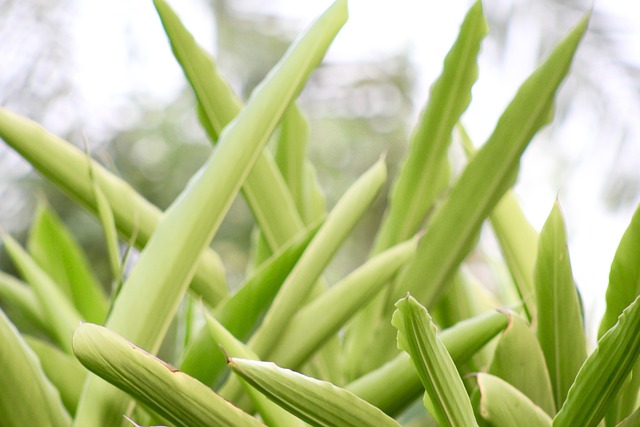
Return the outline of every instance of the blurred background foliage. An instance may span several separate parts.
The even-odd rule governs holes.
[[[78,34],[70,30],[82,15],[82,4],[76,0],[0,0],[0,104],[43,124],[46,128],[81,147],[86,139],[91,154],[132,184],[137,190],[163,209],[168,206],[212,150],[198,123],[192,94],[184,81],[169,99],[160,99],[134,83],[130,90],[113,94],[111,114],[97,117],[76,79]],[[385,151],[393,177],[412,127],[426,99],[425,81],[408,48],[391,54],[351,60],[327,61],[319,68],[298,102],[310,118],[309,154],[330,208],[340,194]],[[623,41],[632,24],[596,7],[589,32],[561,98],[555,125],[539,145],[538,156],[554,160],[545,162],[553,189],[566,185],[566,168],[575,168],[587,149],[594,153],[615,153],[598,156],[602,181],[598,196],[610,211],[632,206],[639,200],[640,177],[637,172],[639,145],[637,115],[640,105],[638,64],[628,61]],[[213,24],[211,45],[220,67],[241,97],[245,100],[306,23],[277,14],[269,3],[247,0],[201,0],[197,9]],[[483,49],[481,69],[480,80],[501,77],[499,71],[532,66],[593,2],[580,0],[492,0],[484,3],[491,30]],[[69,202],[67,198],[30,171],[28,165],[2,145],[0,152],[0,223],[4,229],[23,239],[37,203],[46,198],[75,234],[101,274],[106,275],[104,247],[98,223]],[[222,255],[232,283],[239,281],[246,267],[253,220],[242,200],[237,201],[213,244]],[[333,279],[365,259],[385,202],[380,199],[343,250],[349,254],[344,264],[333,265]],[[555,142],[570,135],[563,126],[573,117],[590,118],[597,131],[592,141]],[[125,54],[127,68],[116,79],[139,71],[135,64],[145,59],[145,51],[133,44]],[[513,50],[522,50],[525,45],[530,56],[522,65],[522,52],[513,64]],[[125,40],[135,31],[130,22],[124,29]],[[0,261],[2,269],[10,269],[4,256]],[[156,41],[169,49],[165,38]],[[445,5],[432,6],[434,14]],[[440,65],[443,58],[431,58]],[[483,105],[471,106],[482,112]],[[473,123],[468,123],[473,137]],[[492,125],[497,115],[488,120]]]

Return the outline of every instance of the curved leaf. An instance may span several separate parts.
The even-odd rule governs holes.
[[[314,426],[355,427],[399,427],[400,425],[377,408],[362,400],[351,393],[328,382],[317,380],[287,369],[280,368],[273,363],[233,358],[229,358],[228,364],[234,371],[254,387],[276,403],[306,422]]]
[[[477,426],[470,400],[463,383],[454,363],[441,340],[437,336],[436,329],[427,310],[409,295],[396,303],[397,309],[394,313],[392,323],[398,330],[398,348],[407,352],[410,356],[426,391],[425,400],[425,406],[440,425],[463,426]]]

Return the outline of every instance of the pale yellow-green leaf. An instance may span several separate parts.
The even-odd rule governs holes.
[[[206,386],[129,342],[117,334],[104,327],[88,323],[84,323],[77,328],[73,340],[74,354],[86,368],[123,390],[178,426],[188,427],[195,426],[262,426],[260,422],[227,402]],[[122,424],[124,414],[120,414],[117,424]]]
[[[228,363],[233,370],[250,384],[276,403],[306,422],[314,426],[353,427],[399,427],[398,423],[377,408],[367,403],[351,393],[328,382],[318,380],[287,369],[280,368],[273,363],[242,359],[230,358]]]

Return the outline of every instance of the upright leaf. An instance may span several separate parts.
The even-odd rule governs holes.
[[[489,373],[500,378],[516,388],[550,416],[554,416],[556,411],[551,384],[544,356],[536,336],[526,322],[518,316],[512,316],[509,326],[505,329],[496,346],[493,359],[489,368]]]
[[[80,321],[81,317],[65,294],[16,241],[8,235],[4,235],[4,241],[5,247],[17,269],[29,284],[33,287],[43,314],[44,320],[49,326],[50,333],[59,347],[71,355],[71,339],[73,331]]]
[[[440,192],[445,188],[448,181],[448,172],[447,149],[451,140],[453,130],[460,117],[467,108],[471,100],[471,90],[478,76],[477,58],[481,43],[488,31],[481,2],[477,0],[468,11],[460,29],[457,39],[446,56],[442,73],[431,87],[429,99],[411,138],[409,150],[391,191],[390,202],[375,243],[374,252],[378,252],[411,237],[419,228]]]
[[[345,388],[392,416],[398,414],[417,398],[420,394],[424,394],[424,389],[409,356],[404,352],[390,362],[349,384]],[[454,362],[459,365],[464,363],[508,325],[508,316],[503,313],[494,311],[463,321],[441,333],[440,338]]]
[[[425,400],[425,405],[433,417],[443,426],[477,426],[470,400],[463,383],[454,363],[441,340],[437,336],[436,329],[427,310],[409,295],[396,304],[397,309],[394,313],[392,323],[398,330],[398,347],[409,354],[426,391]]]
[[[217,142],[223,130],[236,116],[240,111],[242,104],[229,85],[221,76],[212,58],[195,40],[174,12],[164,0],[155,0],[154,3],[170,42],[175,57],[182,68],[197,98],[200,119],[212,142]],[[263,151],[258,157],[242,188],[243,193],[272,251],[275,251],[301,230],[303,223],[296,209],[295,203],[273,158],[268,151]],[[291,109],[297,108],[292,104]]]
[[[261,325],[250,341],[251,348],[261,357],[266,358],[273,348],[282,330],[297,311],[311,291],[311,287],[320,276],[325,267],[361,217],[368,209],[386,180],[386,167],[382,159],[375,164],[355,182],[337,203],[316,235],[307,248],[296,266],[283,285],[266,315]]]
[[[481,397],[480,404],[480,413],[491,425],[500,426],[537,427],[551,427],[552,421],[548,414],[534,403],[524,394],[519,390],[503,380],[492,375],[480,373],[477,377]]]
[[[106,324],[111,329],[148,351],[157,351],[189,282],[194,274],[198,259],[207,247],[221,223],[234,198],[286,108],[299,92],[308,77],[321,60],[329,45],[347,18],[346,2],[339,0],[322,15],[300,40],[296,42],[277,66],[256,89],[247,105],[232,124],[226,128],[216,149],[197,175],[167,211],[115,301]],[[127,396],[107,386],[96,377],[90,376],[79,405],[75,427],[111,426],[119,422],[128,405]]]
[[[616,322],[622,312],[640,293],[640,207],[635,212],[631,221],[620,241],[611,266],[609,277],[609,283],[606,294],[606,310],[603,316],[598,332],[598,338],[602,337]]]
[[[630,373],[640,354],[640,297],[637,297],[631,305],[624,310],[615,326],[608,331],[598,342],[597,347],[584,363],[577,376],[573,385],[569,391],[564,405],[553,420],[553,427],[566,427],[581,426],[588,427],[597,426],[613,403],[626,378]]]
[[[437,210],[428,225],[416,257],[397,287],[397,298],[408,291],[429,308],[442,295],[449,280],[461,262],[473,247],[482,223],[516,179],[521,155],[537,131],[549,122],[552,116],[555,94],[567,74],[575,52],[587,26],[588,15],[556,47],[547,59],[523,84],[500,118],[492,135],[467,166],[443,203]]]
[[[2,414],[2,425],[8,427],[40,426],[63,427],[69,427],[71,420],[60,399],[58,392],[47,379],[36,356],[22,338],[19,332],[11,323],[2,310],[0,310],[0,368],[0,384],[2,384],[2,393],[0,393],[0,414]]]
[[[51,209],[44,204],[39,204],[27,243],[27,248],[32,257],[41,267],[61,288],[72,300],[76,309],[81,313],[84,319],[94,322],[103,322],[106,316],[107,308],[107,301],[102,287],[91,269],[89,262],[77,241]]]
[[[548,367],[556,408],[562,407],[566,395],[586,357],[586,339],[583,324],[583,316],[577,291],[572,274],[563,219],[558,203],[556,202],[540,234],[539,248],[535,271],[536,296],[538,317],[537,334]]]

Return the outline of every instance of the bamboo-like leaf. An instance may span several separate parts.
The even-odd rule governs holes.
[[[154,3],[170,42],[173,53],[183,70],[198,100],[199,117],[212,142],[216,142],[222,131],[240,111],[242,103],[219,73],[211,56],[198,44],[182,23],[179,18],[164,0],[155,0]],[[242,189],[244,195],[272,251],[275,251],[302,230],[303,223],[296,209],[294,201],[281,174],[273,158],[268,152],[264,151],[258,157]]]
[[[317,231],[319,226],[315,226],[276,253],[255,272],[228,301],[221,303],[215,313],[216,318],[237,338],[241,340],[246,340],[268,308],[286,278]],[[212,386],[226,365],[226,360],[211,340],[209,332],[203,328],[186,351],[180,366],[181,370],[204,383]]]
[[[507,266],[513,278],[514,284],[522,302],[526,316],[530,323],[535,324],[536,313],[535,296],[535,289],[533,274],[537,252],[538,236],[536,231],[526,218],[513,192],[509,190],[503,197],[490,215],[490,221]],[[460,124],[458,128],[464,150],[468,158],[474,157],[476,151],[464,128]]]
[[[307,187],[307,178],[305,169],[308,165],[306,158],[306,152],[309,135],[309,126],[308,121],[297,106],[294,103],[286,112],[283,118],[278,136],[275,157],[276,163],[281,172],[301,217],[306,222],[311,220],[311,212],[307,212],[309,207],[306,193]]]
[[[413,239],[397,245],[372,258],[356,270],[305,306],[294,316],[288,326],[282,333],[269,359],[281,365],[296,369],[312,355],[331,336],[337,333],[342,326],[368,301],[379,292],[393,275],[414,256],[418,239]]]
[[[477,0],[468,11],[455,42],[445,59],[442,73],[432,85],[428,102],[412,136],[408,154],[402,165],[392,189],[388,210],[377,237],[374,252],[378,252],[407,239],[417,231],[440,192],[445,188],[448,181],[448,170],[447,151],[455,125],[471,101],[471,89],[478,77],[477,58],[481,43],[488,31],[481,2]]]
[[[8,306],[14,309],[29,322],[33,323],[35,328],[49,334],[50,330],[46,321],[44,311],[41,306],[35,293],[27,284],[1,271],[0,272],[0,299],[5,307]]]
[[[375,164],[356,181],[337,203],[316,235],[283,285],[266,315],[260,327],[250,341],[251,348],[260,356],[264,358],[268,357],[282,331],[309,294],[311,287],[320,276],[325,267],[339,248],[362,215],[366,212],[386,180],[386,169],[383,159]]]
[[[578,371],[586,358],[586,339],[583,326],[583,318],[579,297],[573,280],[563,219],[558,203],[556,202],[540,234],[539,249],[535,270],[535,279],[538,317],[537,333],[541,348],[544,354],[551,381],[556,409],[561,407]]]
[[[424,393],[424,389],[414,367],[406,353],[402,353],[393,360],[380,368],[347,385],[346,389],[393,416],[397,415],[420,395]],[[475,353],[507,326],[509,317],[503,313],[494,311],[462,322],[442,332],[440,338],[454,362],[458,365],[465,363]]]
[[[273,401],[306,422],[314,426],[357,427],[377,427],[390,426],[399,427],[398,423],[378,409],[345,390],[339,388],[328,382],[320,381],[287,369],[280,368],[273,363],[242,359],[230,358],[228,362],[230,367],[246,381]]]
[[[0,383],[3,391],[0,395],[0,412],[2,416],[2,426],[7,427],[14,427],[35,426],[69,427],[71,420],[62,403],[59,394],[46,377],[36,356],[24,341],[18,331],[11,323],[2,310],[0,310],[0,365]]]
[[[396,303],[397,309],[394,313],[392,323],[398,330],[398,348],[407,352],[410,356],[426,392],[424,401],[427,409],[440,425],[463,426],[477,426],[470,400],[460,376],[452,359],[443,343],[437,336],[436,329],[427,310],[409,295]]]
[[[606,298],[607,306],[598,331],[598,338],[602,337],[616,322],[619,316],[622,312],[640,293],[640,208],[638,208],[635,213],[620,242],[611,266],[609,277],[609,284],[607,289]]]
[[[38,357],[42,366],[44,372],[48,378],[59,392],[61,400],[69,413],[74,415],[87,372],[85,368],[80,364],[74,356],[62,352],[47,342],[33,337],[25,336],[25,340]]]
[[[530,400],[527,396],[507,382],[495,376],[487,374],[480,373],[477,377],[481,397],[480,404],[480,413],[491,425],[500,426],[539,427],[551,427],[552,421],[547,413]]]
[[[640,408],[638,408],[631,414],[626,418],[618,424],[617,423],[616,427],[634,427],[640,425]]]
[[[554,419],[553,427],[561,427],[580,426],[589,427],[598,425],[613,402],[616,396],[640,355],[640,296],[631,305],[624,310],[615,326],[608,331],[598,342],[596,349],[587,359],[580,370],[567,396],[565,403]]]
[[[275,404],[254,388],[242,380],[241,381],[243,386],[265,423],[271,427],[287,427],[304,426],[300,419],[291,414]],[[211,338],[220,346],[223,348],[227,356],[236,357],[252,360],[259,360],[256,354],[251,351],[245,344],[237,340],[221,323],[208,313],[205,312],[205,316],[206,326]]]
[[[0,107],[0,137],[30,163],[39,172],[92,214],[98,216],[97,207],[91,182],[89,164],[86,154],[69,143],[47,132],[34,122],[14,114]],[[147,201],[124,181],[109,172],[94,161],[90,160],[94,176],[112,208],[117,227],[121,235],[128,241],[135,235],[137,248],[141,249],[146,245],[154,231],[162,215],[159,209]],[[228,292],[221,261],[215,252],[208,250],[202,256],[193,284],[193,290],[212,306],[216,305]]]
[[[512,316],[509,325],[500,338],[494,352],[494,357],[489,368],[489,373],[505,381],[517,389],[550,416],[555,416],[556,410],[551,384],[544,356],[536,336],[525,321],[517,316]]]
[[[88,369],[136,398],[178,426],[260,426],[264,424],[227,402],[206,386],[129,342],[117,334],[104,327],[88,323],[84,323],[77,328],[73,340],[74,353],[80,362]],[[117,421],[118,426],[123,422],[122,413]]]
[[[71,299],[76,309],[86,320],[98,323],[105,320],[107,309],[107,300],[101,285],[96,278],[84,253],[75,239],[52,210],[44,204],[40,204],[36,213],[27,244],[28,251],[38,264]]]
[[[74,329],[82,319],[70,301],[62,291],[53,281],[37,264],[21,246],[10,235],[4,235],[4,244],[7,251],[19,272],[33,288],[43,312],[45,321],[50,327],[50,331],[56,342],[65,352],[71,354],[71,339]]]
[[[544,63],[524,82],[511,102],[502,115],[493,133],[467,166],[442,205],[437,209],[428,225],[416,257],[397,287],[397,299],[408,291],[427,307],[432,306],[442,294],[448,281],[459,265],[473,247],[482,223],[505,193],[512,185],[517,175],[520,156],[537,131],[551,120],[555,94],[568,71],[574,54],[587,26],[588,17],[585,17],[553,51]]]
[[[477,1],[468,11],[456,40],[445,58],[442,72],[431,88],[428,102],[412,134],[408,151],[393,184],[388,207],[374,242],[373,253],[377,253],[414,235],[425,220],[427,214],[433,207],[435,200],[449,183],[449,166],[447,151],[455,124],[469,105],[471,98],[471,89],[478,76],[477,56],[483,39],[487,32],[487,24],[483,13],[481,1]],[[373,299],[350,326],[346,335],[347,345],[346,367],[354,375],[358,375],[354,368],[364,356],[363,351],[371,355],[370,349],[375,346],[375,336],[370,333],[372,323],[384,322],[387,327],[388,318],[381,319],[380,314],[387,312],[398,298],[390,300],[387,292]]]
[[[222,135],[218,146],[201,170],[167,211],[115,301],[106,324],[109,328],[148,351],[157,351],[189,282],[195,273],[196,262],[209,244],[241,186],[286,108],[298,93],[311,73],[321,60],[329,45],[347,18],[346,2],[339,0],[322,15],[292,47],[276,67],[256,89],[247,105]],[[128,404],[127,397],[108,388],[96,378],[90,376],[83,392],[75,422],[76,427],[110,426],[119,421]]]
[[[96,181],[92,173],[91,175],[94,188],[94,195],[97,207],[98,217],[102,226],[107,250],[109,264],[113,280],[114,294],[116,294],[122,282],[122,260],[120,252],[118,236],[112,209],[106,197]]]

